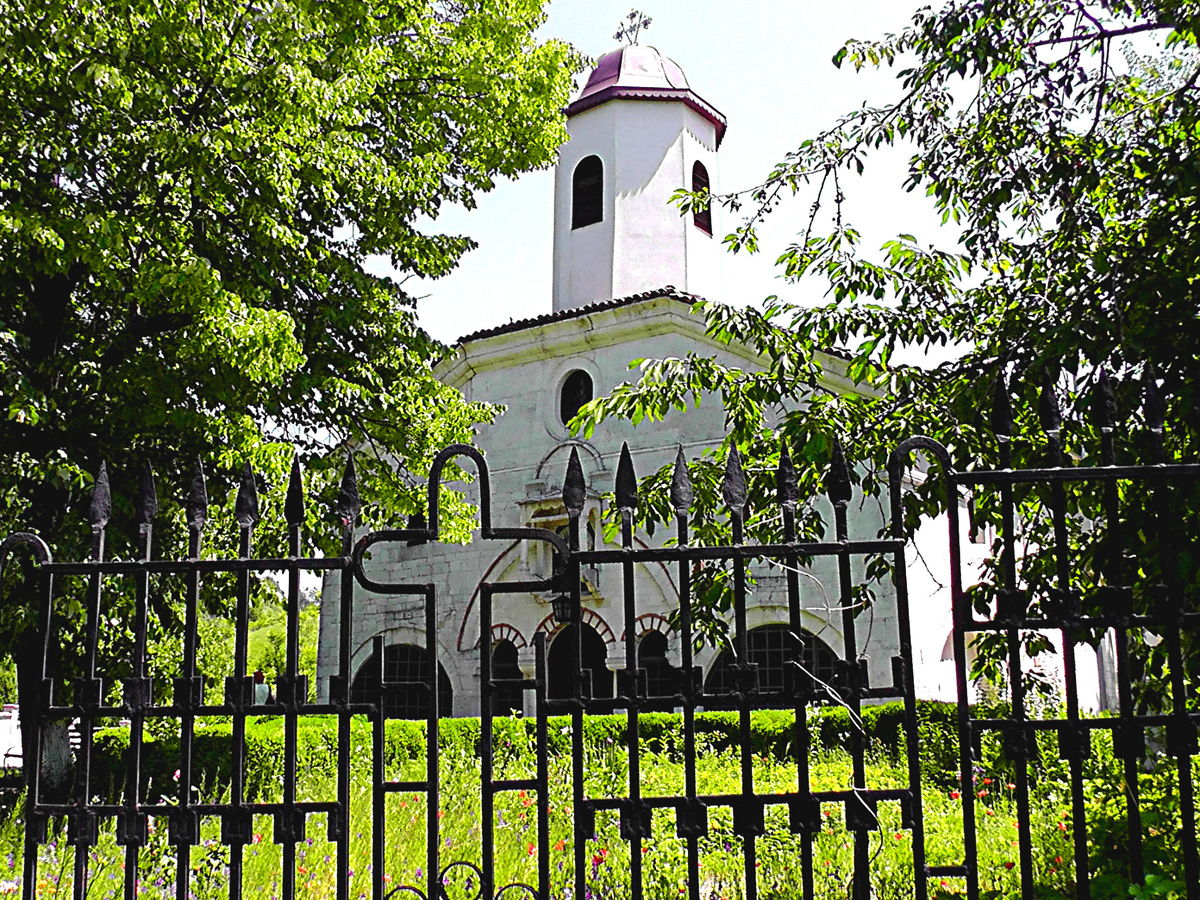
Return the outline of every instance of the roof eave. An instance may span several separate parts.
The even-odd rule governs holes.
[[[690,89],[674,89],[612,85],[596,92],[577,99],[566,108],[565,113],[569,118],[607,102],[620,99],[639,101],[677,101],[685,104],[713,124],[716,132],[716,147],[720,147],[727,125],[727,120],[717,109],[709,104]]]

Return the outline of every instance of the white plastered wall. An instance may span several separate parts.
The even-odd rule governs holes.
[[[670,199],[675,190],[691,187],[692,165],[698,160],[706,166],[713,190],[719,185],[715,125],[680,101],[613,100],[573,116],[567,124],[571,139],[562,147],[556,172],[553,280],[553,310],[558,311],[669,286],[716,300],[722,299],[720,230],[709,236],[694,225],[690,215],[682,215]],[[591,155],[599,156],[604,166],[603,221],[577,229],[571,229],[572,177],[578,162]]]
[[[727,364],[753,368],[758,363],[747,350],[714,344],[704,336],[703,320],[680,302],[663,297],[500,335],[461,348],[441,369],[442,378],[471,396],[505,404],[508,409],[494,425],[480,428],[476,444],[485,452],[491,477],[493,524],[509,526],[528,525],[535,512],[553,507],[559,496],[571,445],[578,447],[589,491],[587,517],[599,512],[599,495],[611,490],[622,442],[629,442],[636,472],[641,476],[673,461],[678,444],[691,459],[719,443],[724,435],[724,410],[714,397],[687,413],[671,412],[664,420],[635,427],[626,422],[606,422],[589,440],[571,436],[558,419],[558,388],[566,374],[577,367],[590,372],[598,395],[635,376],[627,370],[630,358],[681,356],[693,350],[714,354]],[[510,542],[475,539],[469,545],[377,546],[366,568],[374,579],[436,585],[439,658],[453,685],[455,714],[478,715],[478,586],[481,580],[508,581],[542,576],[536,550]],[[801,580],[805,626],[839,653],[844,649],[835,564],[830,558],[816,563]],[[856,632],[873,684],[891,684],[891,657],[896,655],[894,594],[884,585],[873,607],[856,618]],[[353,647],[366,647],[373,633],[423,627],[424,610],[420,599],[371,595],[356,584]],[[514,635],[523,667],[531,669],[534,636],[550,614],[549,595],[497,595],[493,610],[493,626]],[[583,603],[612,633],[608,661],[611,668],[625,663],[620,637],[625,627],[619,570],[608,567],[599,572],[598,592]],[[637,615],[668,615],[676,605],[675,566],[636,566]],[[750,626],[787,623],[785,580],[778,570],[763,570],[751,597]],[[329,675],[336,673],[338,580],[331,574],[324,584],[317,689],[326,696]],[[851,537],[874,538],[882,522],[877,507],[855,503],[850,510]],[[668,533],[661,528],[654,537],[638,536],[649,545],[660,545]],[[716,655],[706,652],[695,661],[708,669]],[[836,379],[836,366],[831,359],[828,371]],[[602,546],[603,530],[597,527],[597,543]],[[670,642],[670,653],[678,654],[677,642]]]

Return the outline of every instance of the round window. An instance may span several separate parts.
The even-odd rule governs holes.
[[[593,399],[593,383],[589,374],[581,370],[574,370],[567,376],[562,385],[560,396],[560,420],[565,425],[578,414],[581,407]]]

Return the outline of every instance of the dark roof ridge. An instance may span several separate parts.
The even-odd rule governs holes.
[[[625,297],[591,303],[534,317],[512,321],[502,325],[476,331],[458,338],[453,346],[460,346],[466,343],[599,312],[658,298],[668,298],[691,304],[705,299],[697,295],[677,290],[673,285],[667,285],[660,289],[645,291]]]

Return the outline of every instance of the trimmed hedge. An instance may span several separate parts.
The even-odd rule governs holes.
[[[920,758],[924,779],[943,784],[955,783],[958,776],[956,707],[948,703],[921,701],[917,705]],[[247,721],[245,746],[247,799],[254,800],[278,788],[283,774],[284,743],[282,719],[275,717]],[[229,788],[231,765],[232,726],[228,723],[198,725],[193,744],[193,784],[204,796],[216,796]],[[297,770],[309,776],[335,776],[337,763],[337,732],[336,717],[303,717],[298,721]],[[115,798],[124,790],[129,746],[128,728],[98,730],[94,739],[92,794]],[[905,739],[903,703],[896,702],[864,707],[861,716],[871,751],[901,758]],[[179,753],[179,739],[147,740],[143,741],[143,796],[175,795]],[[794,713],[786,710],[755,710],[751,715],[751,743],[755,755],[790,756],[794,735]],[[425,756],[425,722],[413,720],[390,720],[385,727],[383,761],[386,769]],[[649,751],[678,756],[683,747],[682,718],[679,713],[646,713],[639,717],[641,743]],[[824,707],[809,711],[809,731],[824,749],[849,748],[855,728],[845,707]],[[737,745],[739,715],[732,710],[696,713],[697,743],[722,751]],[[479,755],[480,721],[476,718],[454,718],[441,721],[438,741],[444,752],[457,750]],[[584,719],[584,744],[594,751],[625,742],[625,715],[591,716]],[[507,746],[531,745],[536,736],[536,718],[505,718],[494,720],[494,746],[502,751]],[[357,717],[351,722],[352,766],[368,765],[374,740],[369,722]],[[569,717],[549,719],[549,744],[552,754],[570,753]]]

